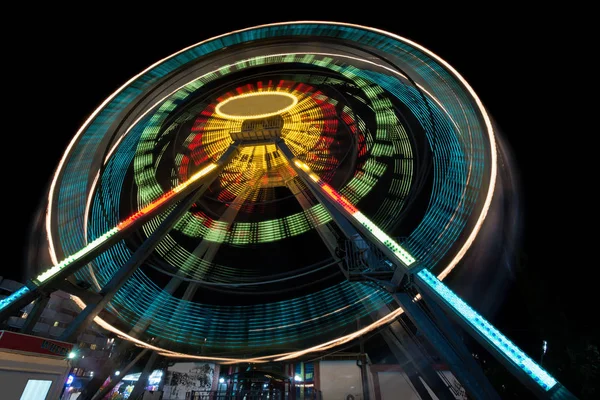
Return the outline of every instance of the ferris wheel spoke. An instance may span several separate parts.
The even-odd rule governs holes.
[[[330,212],[335,210],[343,216],[354,228],[364,235],[370,238],[385,255],[393,262],[396,267],[405,272],[414,267],[416,260],[412,255],[396,242],[354,206],[351,202],[316,175],[307,164],[297,158],[287,146],[283,140],[278,140],[277,145],[280,151],[292,167],[316,196],[317,198],[326,199],[324,205]],[[335,220],[338,224],[343,225],[347,224],[342,220]]]
[[[25,286],[0,301],[0,319],[16,309],[24,306],[36,297],[35,293],[52,282],[66,278],[91,261],[107,249],[119,241],[142,224],[162,212],[194,191],[199,190],[205,190],[212,181],[219,173],[233,158],[239,149],[239,142],[234,142],[225,150],[217,161],[208,164],[201,169],[184,182],[164,194],[118,224],[81,249],[27,282]]]
[[[379,248],[396,267],[396,271],[401,271],[402,276],[411,275],[414,282],[419,289],[444,309],[468,331],[472,334],[475,339],[488,350],[503,364],[512,371],[526,383],[530,384],[534,383],[546,391],[551,389],[557,382],[553,377],[482,316],[478,313],[427,269],[422,266],[418,266],[417,260],[413,257],[401,246],[372,222],[344,197],[315,174],[306,163],[296,158],[283,141],[279,141],[278,146],[282,153],[299,176],[328,210],[334,211],[332,216],[344,231],[343,221],[337,221],[336,215],[348,221]],[[392,279],[389,286],[397,287],[400,281]]]

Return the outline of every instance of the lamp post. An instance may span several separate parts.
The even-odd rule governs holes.
[[[547,350],[547,341],[545,340],[543,340],[543,351],[541,356],[540,365],[542,368],[543,366],[543,359],[545,354]]]

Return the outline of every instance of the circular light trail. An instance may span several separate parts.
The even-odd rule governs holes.
[[[443,60],[412,41],[373,28],[329,22],[302,21],[259,26],[230,33],[198,43],[157,62],[127,82],[94,112],[70,142],[52,180],[46,219],[51,256],[55,264],[110,231],[130,213],[138,212],[215,161],[231,142],[229,132],[239,128],[242,120],[280,114],[285,119],[282,137],[296,156],[388,234],[396,232],[402,213],[412,209],[410,199],[419,188],[420,173],[429,165],[429,206],[405,233],[403,244],[419,262],[444,277],[458,262],[475,239],[492,199],[496,176],[496,145],[490,120],[478,97],[463,78]],[[271,350],[268,355],[250,360],[285,359],[339,345],[394,319],[403,311],[397,308],[359,332],[341,336],[335,334],[360,316],[394,303],[387,293],[359,282],[331,282],[306,294],[248,306],[216,304],[209,298],[190,302],[174,296],[151,278],[155,272],[146,269],[136,272],[106,309],[119,321],[116,327],[97,317],[95,322],[140,346],[150,347],[165,355],[235,362],[241,358],[198,355],[149,345],[125,331],[148,316],[146,309],[154,313],[146,332],[169,343],[194,343],[208,337],[207,350],[220,338],[233,355],[239,349]],[[308,237],[331,220],[322,207],[303,197],[304,190],[273,147],[259,146],[243,151],[212,184],[203,203],[189,211],[149,261],[158,271],[187,279],[189,292],[193,292],[194,282],[213,279],[213,283],[259,284],[262,278],[298,276],[321,267],[319,263],[291,272],[276,264],[266,277],[263,269],[248,266],[243,269],[219,255],[261,245],[265,254],[297,238]],[[136,241],[150,235],[164,216],[158,216],[129,241],[123,240],[76,275],[100,288],[135,250]],[[232,51],[222,64],[198,63],[197,59],[248,40],[302,36],[307,44],[286,51],[285,46],[243,54]],[[281,102],[253,107],[247,114],[227,107],[247,108],[244,101],[275,94]],[[171,72],[188,70],[186,81],[168,86]],[[344,49],[343,41],[363,46],[365,52]],[[128,124],[115,124],[128,109],[132,113]],[[249,71],[261,73],[243,81],[241,74]],[[285,72],[288,65],[307,72]],[[155,94],[151,91],[159,84],[165,89]],[[276,67],[284,71],[279,77],[272,72]],[[314,333],[317,326],[324,333],[317,338]],[[133,176],[136,191],[129,185]]]
[[[298,102],[298,98],[291,93],[275,91],[268,91],[266,92],[252,92],[230,97],[218,103],[215,108],[215,112],[218,116],[229,119],[241,120],[266,118],[272,116],[282,114],[292,109]]]

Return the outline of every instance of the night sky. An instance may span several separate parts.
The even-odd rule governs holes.
[[[568,91],[561,66],[553,62],[558,56],[564,64],[565,49],[549,40],[555,36],[555,26],[527,14],[492,9],[493,17],[442,10],[433,16],[430,9],[414,11],[400,7],[393,13],[383,7],[377,10],[287,13],[256,9],[231,17],[223,7],[214,12],[198,3],[175,11],[148,8],[139,14],[121,15],[115,10],[63,13],[56,9],[28,10],[17,18],[20,28],[4,34],[3,120],[8,123],[3,134],[5,156],[2,160],[4,173],[3,207],[6,214],[4,247],[9,256],[5,258],[0,275],[21,280],[29,224],[49,182],[50,177],[70,139],[89,114],[121,84],[154,62],[184,47],[218,34],[263,23],[308,19],[356,23],[390,31],[417,42],[442,57],[463,75],[480,97],[512,151],[517,163],[523,202],[523,242],[506,297],[498,300],[502,305],[492,321],[535,359],[540,354],[542,339],[550,341],[545,365],[573,392],[584,384],[575,361],[590,354],[585,350],[590,343],[598,345],[599,332],[580,310],[585,295],[577,292],[592,288],[591,280],[569,274],[577,268],[590,272],[592,262],[581,249],[590,239],[575,238],[572,233],[583,234],[579,229],[585,203],[577,193],[584,193],[571,177],[577,170],[578,161],[572,150],[565,120],[568,114],[561,101]]]

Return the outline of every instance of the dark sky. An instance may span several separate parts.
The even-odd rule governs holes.
[[[535,349],[544,332],[551,332],[555,324],[569,324],[572,330],[561,335],[588,335],[597,333],[579,310],[582,295],[576,292],[593,287],[589,279],[571,278],[567,272],[579,268],[589,271],[589,260],[580,252],[583,241],[573,238],[571,232],[580,232],[576,207],[585,207],[570,176],[577,164],[566,130],[565,80],[562,68],[568,54],[562,44],[554,42],[558,28],[550,22],[513,9],[490,9],[487,14],[453,9],[432,10],[432,6],[413,11],[400,5],[393,11],[387,6],[375,6],[366,10],[285,12],[270,8],[254,8],[232,15],[227,14],[227,6],[212,10],[197,3],[174,10],[147,7],[138,14],[121,14],[118,9],[86,10],[30,9],[16,17],[18,27],[5,34],[4,52],[3,119],[9,122],[4,138],[4,209],[11,221],[5,246],[10,255],[0,275],[16,277],[23,268],[23,254],[29,222],[54,169],[68,142],[87,116],[117,87],[152,63],[184,47],[218,34],[263,23],[308,19],[348,22],[372,26],[393,32],[419,43],[445,59],[461,73],[476,91],[496,122],[517,160],[524,202],[524,255],[528,273],[520,275],[520,285],[515,281],[498,318],[500,324],[518,337],[526,351]],[[533,326],[531,313],[544,312],[545,326]],[[562,320],[550,323],[553,314],[542,306],[566,313]],[[532,293],[538,296],[536,307],[522,306]]]

